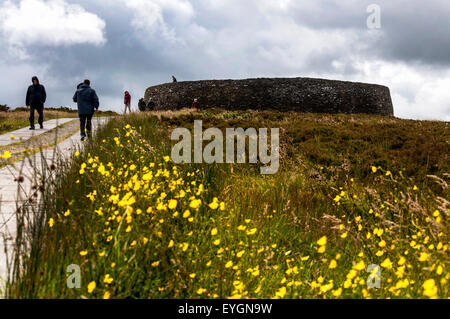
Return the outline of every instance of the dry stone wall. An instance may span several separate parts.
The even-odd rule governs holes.
[[[147,104],[151,96],[156,105],[156,110],[162,110],[179,109],[192,106],[193,98],[197,98],[201,108],[221,108],[229,110],[268,110],[291,111],[314,113],[345,113],[349,114],[360,113],[393,116],[393,106],[389,88],[381,85],[308,78],[258,78],[256,79],[234,80],[215,80],[191,81],[163,84],[150,87],[146,90],[144,98]]]

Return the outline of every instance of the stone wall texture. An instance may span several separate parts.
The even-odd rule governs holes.
[[[193,98],[197,98],[201,108],[220,108],[230,110],[268,110],[291,111],[314,113],[345,113],[350,114],[361,113],[393,116],[393,107],[389,88],[385,86],[370,84],[309,78],[258,78],[256,79],[234,80],[215,80],[191,81],[163,84],[150,87],[146,90],[144,98],[147,104],[151,96],[156,105],[156,110],[174,110],[192,106]]]

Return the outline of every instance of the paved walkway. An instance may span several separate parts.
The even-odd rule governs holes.
[[[6,245],[9,251],[14,242],[15,236],[16,223],[15,216],[17,208],[20,207],[31,194],[31,189],[34,183],[33,178],[36,169],[41,173],[49,167],[57,157],[56,155],[60,155],[66,158],[70,158],[75,149],[79,149],[82,146],[78,132],[55,146],[44,150],[36,154],[18,161],[13,164],[0,169],[0,298],[4,279],[7,273],[5,249],[5,244],[2,237],[6,235],[8,239]],[[93,118],[94,135],[95,129],[106,122],[109,118]],[[25,179],[20,184],[15,181],[20,175]],[[8,136],[18,134],[12,132],[4,135]],[[55,127],[62,124],[62,122],[55,123]],[[23,135],[31,137],[35,135]],[[74,120],[72,119],[61,119],[64,120]],[[39,129],[34,132],[38,133]],[[50,129],[50,124],[47,129]]]
[[[0,135],[0,146],[5,146],[14,143],[30,139],[30,138],[44,133],[70,121],[76,120],[76,118],[63,118],[59,119],[54,119],[47,121],[43,123],[44,128],[40,130],[38,124],[35,130],[30,130],[29,127],[22,128],[15,131]],[[14,136],[14,139],[11,139],[11,136]]]

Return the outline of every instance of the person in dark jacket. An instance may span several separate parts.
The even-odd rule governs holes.
[[[30,123],[30,130],[34,130],[35,128],[34,122],[35,110],[39,113],[38,122],[42,130],[43,128],[43,114],[44,104],[46,100],[46,92],[44,86],[39,83],[39,79],[35,76],[33,76],[32,79],[33,84],[30,86],[28,88],[26,96],[26,105],[30,110],[30,115],[29,119]]]
[[[141,112],[142,112],[146,111],[146,107],[147,107],[145,102],[144,99],[145,98],[141,98],[140,100],[139,98],[138,107]]]
[[[80,120],[80,125],[81,139],[83,142],[86,138],[86,130],[88,137],[91,137],[92,128],[92,124],[91,122],[94,112],[98,111],[99,105],[99,100],[95,90],[90,87],[90,81],[86,79],[80,87],[78,88],[73,97],[73,101],[77,104],[78,108],[78,112]]]
[[[177,78],[176,80],[175,76],[172,75],[172,81],[173,83],[177,83]]]
[[[147,106],[148,110],[153,111],[151,110],[155,110],[156,105],[152,98],[151,97]]]

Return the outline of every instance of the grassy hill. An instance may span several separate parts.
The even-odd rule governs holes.
[[[75,153],[72,165],[62,163],[56,167],[57,180],[46,182],[42,210],[32,212],[36,227],[19,231],[21,251],[30,251],[16,260],[9,296],[15,298],[272,298],[449,298],[448,220],[449,216],[449,122],[415,121],[364,115],[329,115],[265,112],[226,112],[218,110],[206,110],[198,112],[187,111],[128,115],[118,118],[102,128],[81,154]],[[280,128],[280,170],[274,175],[261,175],[257,164],[174,164],[168,156],[174,143],[168,138],[175,127],[192,128],[194,119],[202,119],[204,127]],[[67,284],[67,265],[80,265],[82,288],[68,289]],[[367,282],[376,284],[379,278],[380,288],[369,288]]]

